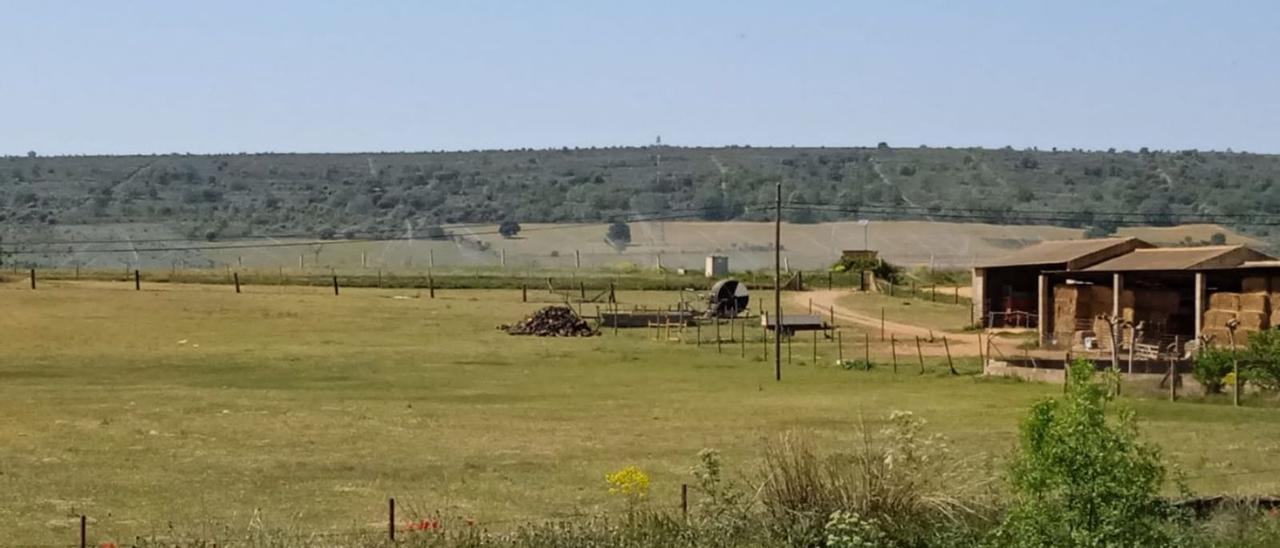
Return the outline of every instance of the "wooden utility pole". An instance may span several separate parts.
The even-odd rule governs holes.
[[[775,323],[774,351],[775,359],[775,380],[780,381],[782,377],[781,362],[781,340],[779,336],[782,328],[783,314],[781,308],[781,255],[780,250],[781,226],[782,184],[780,180],[776,184],[775,219],[775,237],[774,248],[775,252],[774,293]]]

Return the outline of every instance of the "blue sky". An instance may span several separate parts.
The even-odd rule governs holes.
[[[1000,2],[552,2],[124,1],[118,2],[0,1],[0,155],[36,150],[44,154],[277,151],[354,151],[641,145],[661,134],[667,144],[872,146],[883,140],[895,145],[1212,149],[1280,152],[1280,2],[1141,2]]]

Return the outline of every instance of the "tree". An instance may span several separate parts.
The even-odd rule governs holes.
[[[521,231],[521,227],[519,223],[513,220],[508,220],[501,223],[498,229],[500,235],[505,238],[513,238]]]
[[[620,221],[615,221],[609,225],[606,235],[606,241],[616,248],[621,251],[627,247],[631,242],[631,229],[627,223]]]
[[[1010,479],[1014,500],[996,535],[998,545],[1019,547],[1070,546],[1169,546],[1168,526],[1173,514],[1159,496],[1165,473],[1157,448],[1140,440],[1133,412],[1121,412],[1116,421],[1106,419],[1107,396],[1102,386],[1092,382],[1095,366],[1086,360],[1078,360],[1071,364],[1066,396],[1060,401],[1048,400],[1035,404],[1021,426],[1020,447],[1012,462]]]
[[[37,157],[38,155],[36,151],[32,150],[27,152],[27,157],[33,159]]]
[[[1211,245],[1225,245],[1227,241],[1224,233],[1220,232],[1216,232],[1210,236],[1209,241]]]

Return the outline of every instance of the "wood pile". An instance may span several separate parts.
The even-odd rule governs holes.
[[[549,306],[538,310],[532,314],[514,325],[504,325],[498,327],[513,335],[530,335],[542,337],[587,337],[596,335],[598,332],[569,307],[565,306]]]

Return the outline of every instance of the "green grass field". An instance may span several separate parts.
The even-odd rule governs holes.
[[[914,410],[965,454],[1002,458],[1014,445],[1017,422],[1032,401],[1058,393],[1059,387],[976,377],[976,360],[961,361],[962,377],[951,377],[932,359],[928,374],[849,371],[833,366],[833,344],[821,341],[819,365],[812,364],[810,338],[797,338],[781,384],[760,355],[762,344],[752,328],[746,359],[738,346],[653,341],[643,329],[585,339],[514,338],[495,329],[539,307],[510,290],[442,291],[434,301],[418,290],[348,289],[336,298],[324,287],[249,287],[239,296],[225,286],[157,284],[140,293],[118,283],[49,281],[34,292],[18,281],[0,287],[0,334],[0,528],[8,542],[71,544],[78,514],[88,514],[95,539],[108,540],[221,526],[244,527],[258,512],[268,520],[316,531],[384,528],[386,499],[394,495],[409,512],[467,518],[492,527],[611,509],[603,475],[633,463],[654,475],[652,504],[675,506],[699,448],[720,448],[734,474],[755,470],[763,439],[789,429],[805,430],[829,448],[851,444],[857,420],[876,421],[891,410]],[[1146,430],[1198,492],[1269,493],[1280,491],[1280,410],[1130,399]],[[675,303],[676,293],[623,292],[624,303]],[[974,474],[998,474],[998,469],[975,467]]]

